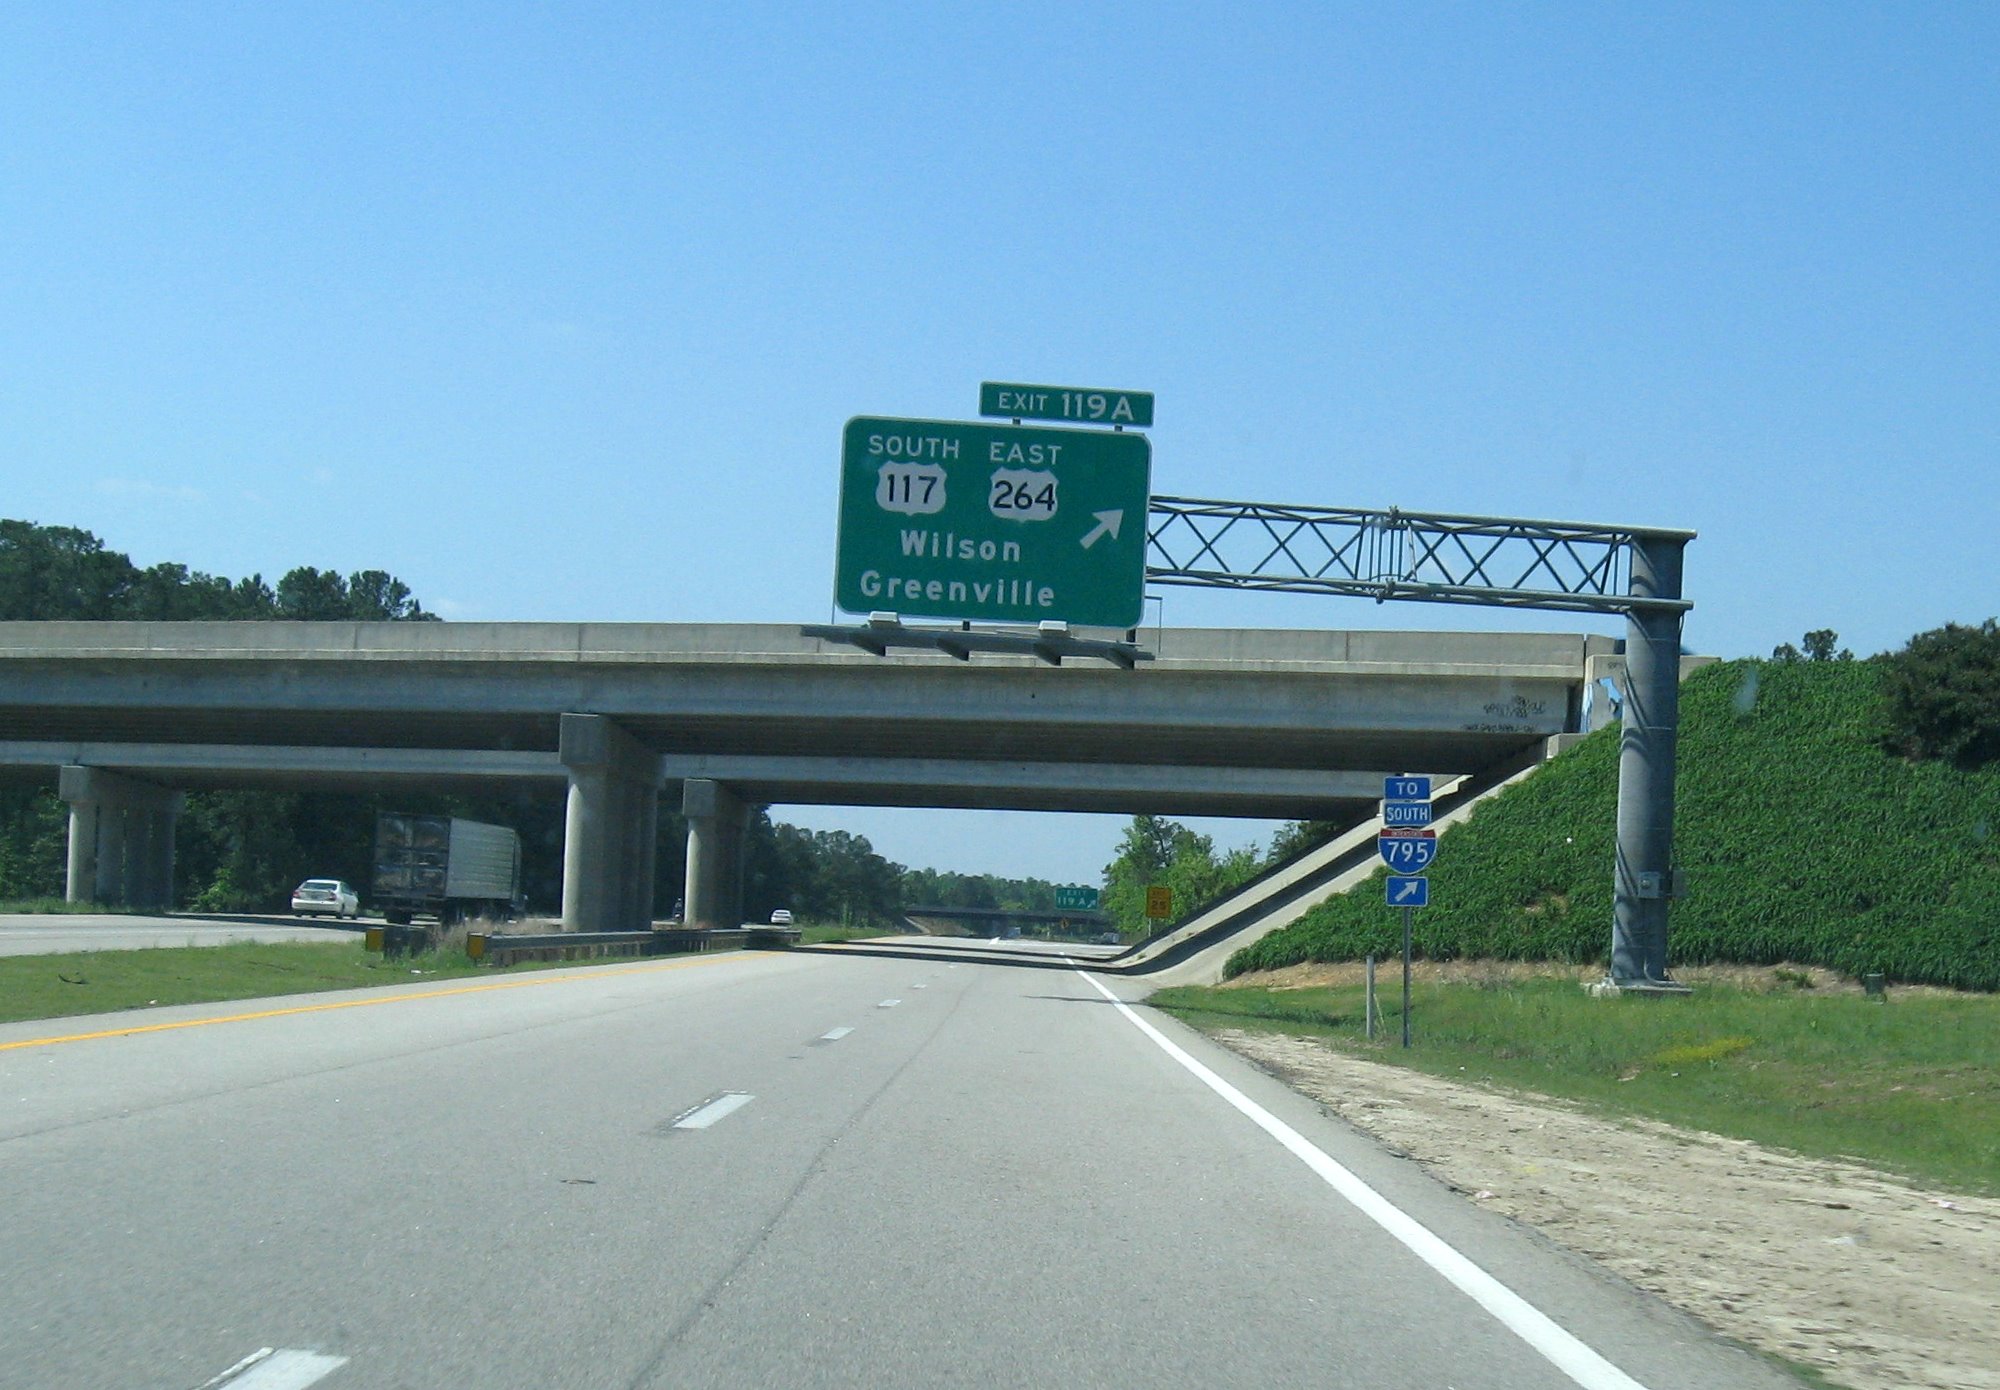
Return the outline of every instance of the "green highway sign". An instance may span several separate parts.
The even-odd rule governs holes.
[[[1150,428],[1154,417],[1154,394],[1149,392],[1117,391],[1106,389],[985,382],[981,383],[979,412],[982,416],[1021,419],[1033,419]]]
[[[1057,886],[1054,890],[1054,906],[1059,911],[1093,911],[1099,906],[1099,889],[1086,887]]]
[[[1004,622],[1064,621],[1075,625],[1132,628],[1141,621],[1149,496],[1150,444],[1141,434],[857,416],[844,427],[835,602],[849,612]]]

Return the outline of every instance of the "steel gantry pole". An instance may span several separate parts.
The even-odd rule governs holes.
[[[1675,988],[1667,974],[1668,907],[1675,888],[1673,854],[1679,675],[1683,610],[1680,605],[1684,538],[1641,534],[1633,539],[1630,562],[1625,672],[1618,787],[1611,984],[1626,988]]]

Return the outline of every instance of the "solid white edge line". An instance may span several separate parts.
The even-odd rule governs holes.
[[[226,1383],[229,1379],[273,1354],[276,1348],[264,1347],[252,1353],[203,1384],[196,1390],[215,1390]]]
[[[262,1348],[203,1386],[201,1390],[286,1390],[305,1390],[347,1362],[348,1358],[297,1349]]]
[[[752,1094],[739,1092],[725,1092],[720,1096],[693,1109],[674,1121],[671,1127],[677,1129],[695,1130],[706,1129],[749,1103],[755,1098]]]
[[[1639,1383],[1369,1186],[1366,1182],[1248,1097],[1172,1041],[1088,973],[1078,968],[1076,972],[1168,1055],[1300,1159],[1340,1195],[1585,1390],[1646,1390]]]

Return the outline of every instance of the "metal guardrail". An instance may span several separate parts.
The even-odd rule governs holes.
[[[646,956],[789,946],[800,940],[798,928],[752,926],[733,929],[670,928],[631,932],[516,934],[472,934],[467,937],[467,952],[473,959],[496,967],[527,961],[577,960],[603,957]]]

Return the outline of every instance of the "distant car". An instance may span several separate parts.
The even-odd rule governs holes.
[[[793,924],[793,915],[789,910],[780,908],[773,911],[770,917],[770,925],[789,926]]]
[[[305,916],[326,915],[338,918],[359,917],[359,894],[343,881],[328,879],[309,879],[295,889],[291,898],[291,913]]]
[[[1120,934],[1116,931],[1106,931],[1097,938],[1098,944],[1109,945],[1117,945],[1121,943]]]

